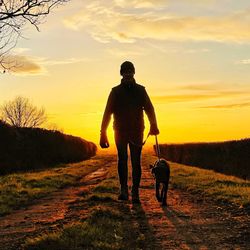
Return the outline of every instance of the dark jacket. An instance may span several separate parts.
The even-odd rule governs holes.
[[[121,82],[121,84],[113,88],[112,89],[109,96],[103,117],[101,128],[101,131],[106,131],[112,115],[113,113],[114,122],[113,126],[115,131],[121,132],[144,131],[143,109],[147,115],[151,125],[156,125],[156,119],[154,109],[149,97],[145,89],[145,87],[134,82],[129,84]]]

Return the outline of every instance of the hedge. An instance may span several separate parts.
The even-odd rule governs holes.
[[[65,163],[78,162],[90,158],[96,154],[97,148],[95,144],[87,141],[79,137],[64,134],[58,131],[54,131],[40,128],[17,128],[6,124],[0,121],[0,174],[10,173],[9,172],[26,170],[35,169],[60,163]]]

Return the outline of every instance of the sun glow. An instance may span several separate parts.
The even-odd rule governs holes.
[[[159,139],[160,143],[170,143],[220,141],[250,137],[249,126],[250,122],[249,111],[250,113],[249,61],[250,39],[248,29],[249,11],[247,1],[236,2],[232,0],[212,1],[113,1],[88,1],[73,1],[59,8],[54,15],[50,15],[47,20],[41,27],[41,33],[29,28],[25,34],[30,40],[20,39],[17,47],[11,56],[23,65],[12,74],[2,74],[0,83],[1,87],[0,97],[2,101],[10,100],[19,95],[29,98],[36,105],[44,107],[48,114],[50,123],[66,133],[82,137],[98,144],[102,117],[110,89],[120,83],[119,68],[121,63],[126,60],[132,61],[136,68],[136,81],[145,86],[154,106],[160,131]],[[111,121],[108,131],[111,148],[115,148]],[[145,136],[150,131],[146,116]],[[155,141],[151,136],[146,145],[151,146]]]

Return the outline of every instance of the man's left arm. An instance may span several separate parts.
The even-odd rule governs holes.
[[[155,113],[154,108],[150,99],[147,93],[145,87],[144,90],[144,109],[146,113],[150,123],[150,130],[149,134],[152,135],[157,135],[159,134],[159,130],[157,124],[156,117]]]

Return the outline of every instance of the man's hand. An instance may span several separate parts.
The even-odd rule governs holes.
[[[101,148],[108,148],[109,146],[109,144],[106,132],[101,132],[100,139],[100,144]]]
[[[156,124],[151,124],[149,134],[152,135],[158,135],[160,133],[158,128]]]

